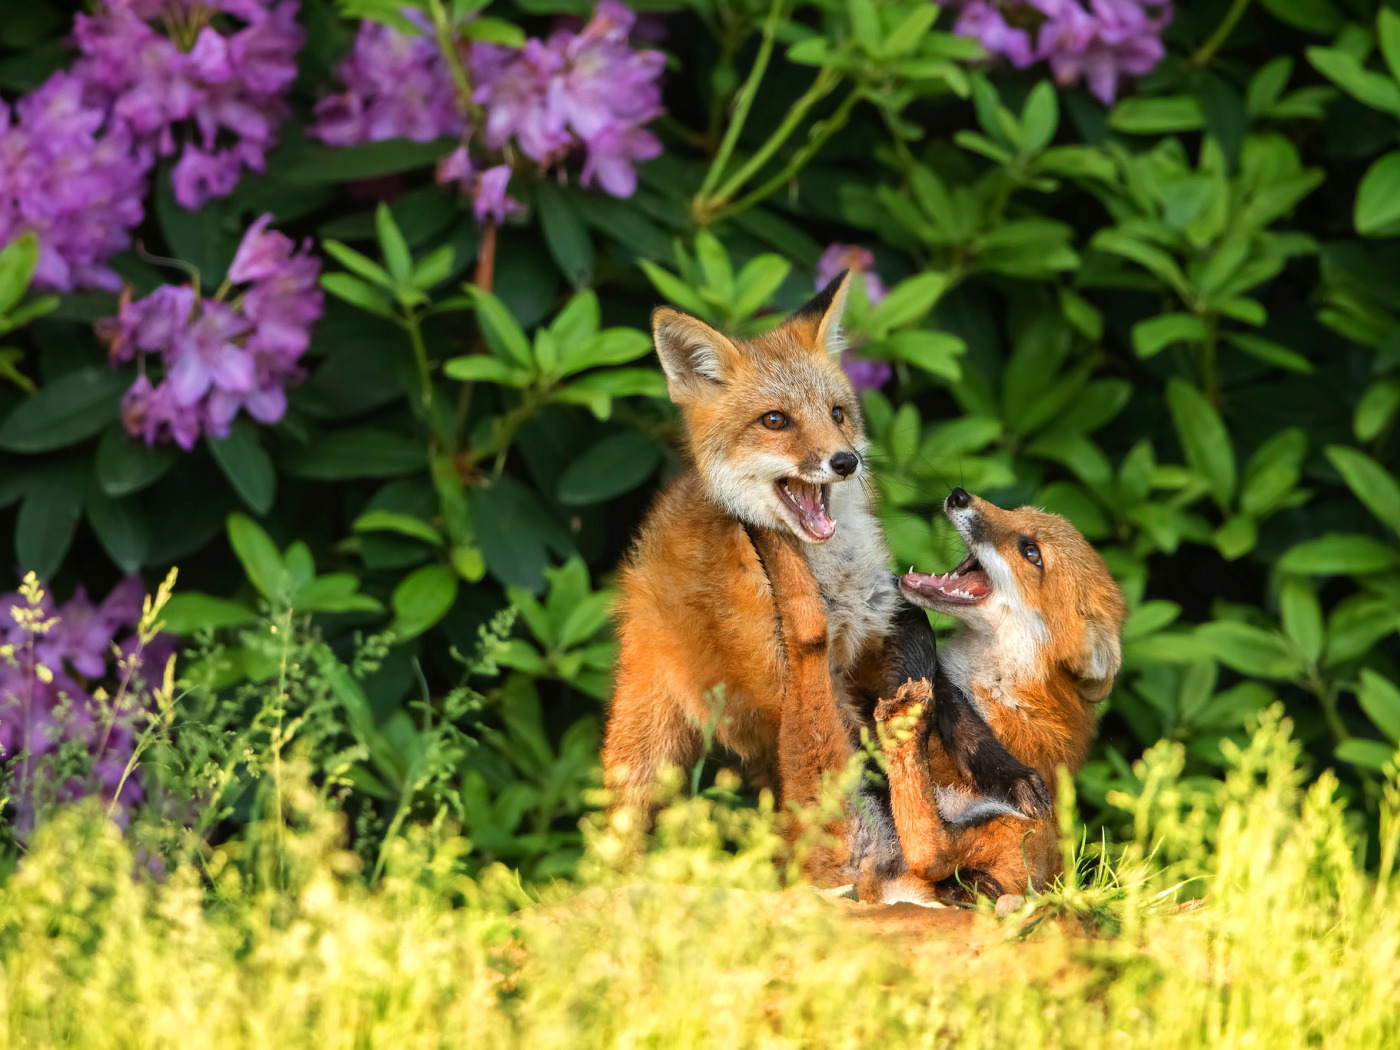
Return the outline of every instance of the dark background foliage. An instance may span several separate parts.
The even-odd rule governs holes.
[[[651,125],[666,146],[625,200],[517,164],[510,191],[527,207],[484,240],[469,207],[433,181],[433,166],[454,144],[392,141],[332,150],[302,135],[363,15],[389,18],[399,4],[306,2],[293,112],[265,171],[193,213],[178,206],[158,170],[138,243],[112,263],[139,294],[175,277],[153,257],[183,260],[213,292],[249,222],[268,211],[281,231],[314,238],[329,275],[345,272],[347,250],[386,265],[399,237],[418,263],[450,245],[450,260],[412,295],[404,281],[371,293],[334,281],[285,420],[271,428],[240,420],[227,441],[147,448],[126,437],[116,407],[134,372],[109,373],[91,323],[115,311],[115,296],[76,292],[8,337],[22,382],[0,388],[0,517],[16,567],[35,570],[62,597],[80,583],[102,594],[126,572],[181,568],[170,628],[222,630],[221,664],[196,664],[215,693],[276,674],[256,643],[260,610],[326,639],[343,669],[362,635],[392,631],[376,671],[332,683],[326,756],[355,745],[349,782],[367,835],[397,811],[428,817],[446,797],[478,850],[544,874],[570,863],[612,666],[607,584],[654,491],[680,467],[676,421],[648,352],[647,313],[663,299],[741,332],[769,324],[810,295],[820,254],[833,241],[868,247],[889,296],[873,308],[858,296],[849,323],[860,356],[894,363],[894,379],[865,397],[886,526],[897,563],[943,570],[957,547],[935,512],[951,484],[1006,505],[1031,501],[1066,514],[1100,545],[1131,601],[1124,668],[1080,788],[1089,814],[1114,823],[1117,800],[1144,790],[1130,762],[1161,738],[1183,743],[1189,772],[1210,778],[1261,710],[1281,700],[1318,768],[1336,767],[1357,814],[1376,808],[1380,771],[1400,741],[1396,630],[1400,629],[1400,482],[1396,482],[1400,291],[1400,15],[1371,3],[1306,0],[1189,4],[1174,12],[1164,60],[1107,108],[1081,86],[1055,87],[1046,69],[988,64],[921,0],[663,5],[666,115]],[[0,88],[12,98],[66,62],[71,9],[31,3],[0,25]],[[520,611],[494,676],[475,677],[480,703],[451,704],[480,628],[509,605]],[[487,13],[537,35],[580,4],[493,3]],[[445,709],[463,732],[423,779],[421,757]],[[305,550],[319,574],[349,574],[339,601],[307,586]],[[411,346],[418,333],[432,368],[429,409]]]

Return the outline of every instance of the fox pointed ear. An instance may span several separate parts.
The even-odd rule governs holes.
[[[814,348],[837,356],[847,347],[841,325],[846,306],[850,283],[850,270],[843,270],[807,303],[789,318],[789,323],[815,325]]]
[[[670,308],[659,308],[651,315],[655,347],[667,380],[669,394],[674,403],[707,396],[731,376],[738,361],[739,351],[731,340],[695,317]]]
[[[1078,660],[1072,669],[1079,679],[1079,692],[1083,700],[1089,703],[1098,703],[1108,696],[1121,665],[1121,644],[1118,630],[1095,619],[1088,619]]]

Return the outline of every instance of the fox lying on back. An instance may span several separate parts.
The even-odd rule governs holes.
[[[968,558],[950,573],[931,576],[910,571],[900,584],[912,601],[962,620],[960,630],[944,645],[936,677],[907,683],[876,707],[875,717],[883,726],[900,715],[917,714],[908,733],[885,734],[893,815],[909,870],[932,894],[973,888],[990,895],[1043,887],[1060,869],[1059,834],[1054,815],[1029,822],[1003,804],[983,798],[957,771],[933,733],[946,699],[960,689],[972,695],[998,739],[1016,756],[1052,783],[1058,766],[1076,774],[1084,763],[1097,726],[1097,704],[1108,695],[1120,664],[1120,635],[1125,613],[1124,599],[1101,557],[1076,528],[1063,518],[1028,506],[1006,511],[956,488],[945,502],[945,511],[968,545]]]

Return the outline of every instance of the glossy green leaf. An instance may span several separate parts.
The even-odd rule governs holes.
[[[447,566],[436,564],[422,567],[409,575],[395,588],[391,600],[393,619],[388,629],[402,641],[415,637],[438,623],[451,608],[456,598],[458,587],[458,576]]]

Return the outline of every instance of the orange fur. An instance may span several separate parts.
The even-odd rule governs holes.
[[[647,806],[658,774],[667,766],[691,767],[700,757],[703,727],[715,717],[714,690],[724,690],[715,741],[737,756],[751,786],[777,790],[785,801],[808,790],[791,788],[782,743],[784,657],[772,589],[745,527],[772,529],[805,542],[788,552],[815,572],[823,618],[822,674],[837,679],[835,703],[847,704],[856,688],[852,678],[882,646],[898,599],[861,470],[844,480],[832,457],[862,457],[865,441],[858,402],[835,353],[846,286],[844,278],[777,329],[749,342],[734,341],[689,316],[663,308],[653,318],[656,343],[672,399],[682,411],[691,466],[657,498],[620,577],[618,608],[619,662],[603,753],[604,775],[615,806]],[[785,477],[828,486],[835,534],[823,544],[801,533],[801,521],[775,486]],[[762,424],[765,413],[782,412],[786,425],[776,430]]]
[[[962,577],[967,580],[980,571],[989,576],[992,594],[978,604],[938,597],[937,592],[904,590],[918,602],[959,617],[964,623],[940,656],[952,682],[970,691],[998,740],[1014,757],[1037,770],[1052,785],[1060,766],[1075,774],[1085,762],[1097,726],[1096,703],[1107,696],[1119,664],[1119,637],[1126,610],[1122,595],[1098,553],[1066,519],[1027,506],[1009,512],[963,492],[959,507],[950,496],[947,511],[968,543],[977,566]],[[895,822],[910,870],[932,886],[963,873],[990,892],[1013,892],[1042,887],[1061,870],[1056,815],[1033,821],[1001,815],[979,826],[956,828],[943,821],[935,797],[938,788],[974,791],[955,770],[926,723],[937,700],[927,682],[907,682],[893,698],[881,701],[874,718],[884,727],[900,714],[916,713],[914,732],[884,736]],[[1041,560],[1039,567],[1026,554],[1029,549]]]

